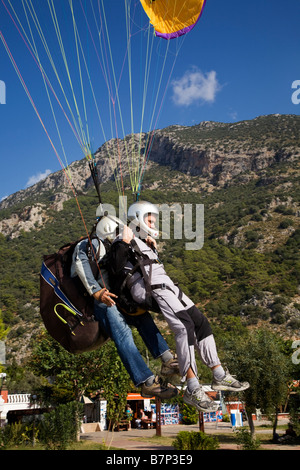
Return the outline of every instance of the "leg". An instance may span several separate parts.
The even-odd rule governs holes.
[[[136,327],[146,346],[150,352],[154,359],[156,359],[160,357],[166,352],[170,349],[157,327],[150,313],[146,312],[144,314],[136,316],[132,316],[126,315],[125,317],[128,323]]]
[[[154,359],[161,359],[162,365],[160,375],[166,377],[170,377],[175,375],[179,375],[178,361],[173,356],[168,345],[158,329],[150,313],[148,312],[141,315],[135,316],[124,315],[127,320],[128,318],[128,323],[136,327],[143,341],[150,352]]]
[[[142,385],[141,392],[142,396],[147,397],[157,396],[163,399],[167,399],[177,395],[178,392],[175,386],[169,384],[165,386],[158,377],[155,377],[151,371],[146,365],[134,342],[131,330],[124,317],[115,306],[109,307],[101,303],[94,302],[94,313],[96,320],[100,322],[102,326],[115,343],[119,355],[123,363],[135,386]]]
[[[195,345],[204,364],[212,370],[213,378],[212,388],[215,390],[224,391],[237,391],[235,392],[246,390],[250,386],[248,382],[240,382],[229,374],[228,370],[225,373],[218,355],[214,337],[206,317],[194,306],[190,308],[187,311],[195,323],[195,330],[196,336]]]
[[[160,288],[153,291],[153,296],[157,302],[162,313],[171,329],[175,335],[176,347],[178,358],[180,372],[183,378],[187,373],[190,368],[197,377],[197,369],[194,351],[194,323],[175,293],[167,289],[162,289]]]
[[[212,335],[212,330],[206,317],[197,309],[192,301],[183,293],[174,284],[168,276],[165,276],[164,281],[169,288],[157,288],[151,292],[171,329],[175,335],[176,347],[179,363],[180,372],[182,376],[186,375],[190,367],[196,377],[197,371],[194,352],[194,345],[196,346],[204,363],[209,367],[213,367],[220,364],[216,351],[216,347],[213,351],[214,340],[207,342],[207,338]],[[144,280],[141,278],[132,285],[131,290],[131,295],[138,304],[144,300],[145,292],[145,287]]]
[[[220,365],[221,363],[218,356],[215,342],[213,334],[209,323],[207,319],[202,312],[197,309],[195,305],[194,305],[187,310],[187,311],[194,323],[195,327],[195,346],[204,364],[211,369],[216,367]]]
[[[143,383],[154,374],[150,370],[146,365],[133,340],[132,333],[122,314],[118,310],[115,306],[111,307],[108,307],[101,303],[95,302],[94,309],[95,317],[101,324],[104,329],[113,340],[121,359],[135,386],[137,386]]]

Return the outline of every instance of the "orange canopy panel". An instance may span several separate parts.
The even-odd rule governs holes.
[[[143,7],[147,15],[148,16],[157,36],[167,39],[172,39],[183,35],[189,32],[196,24],[199,20],[203,11],[206,1],[207,0],[140,0]]]

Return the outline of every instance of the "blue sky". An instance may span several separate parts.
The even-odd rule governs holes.
[[[183,38],[171,41],[164,70],[166,41],[157,39],[153,46],[143,130],[148,131],[154,127],[163,128],[173,124],[192,125],[205,121],[235,122],[268,114],[299,114],[300,105],[292,102],[292,83],[300,79],[300,5],[299,0],[255,0],[248,2],[237,0],[207,0],[203,15],[195,28]],[[140,131],[147,37],[146,29],[147,19],[138,1],[131,0],[132,36],[132,98],[130,98],[130,84],[127,63],[122,70],[126,49],[124,0],[104,0],[107,22],[122,115],[121,121],[115,91],[110,96],[101,67],[101,51],[98,47],[98,31],[91,17],[88,26],[84,18],[85,13],[91,15],[90,0],[74,0],[75,16],[87,66],[85,70],[83,57],[79,51],[83,76],[84,102],[82,98],[77,62],[76,46],[68,0],[55,0],[54,4],[59,18],[65,48],[68,53],[72,82],[81,117],[85,122],[83,102],[86,106],[89,141],[94,151],[108,138],[124,135],[131,132],[131,102],[134,114],[133,127],[135,132]],[[28,186],[49,173],[62,169],[57,156],[22,86],[4,46],[0,40],[0,103],[0,187],[0,199]],[[5,9],[5,5],[9,8],[9,0],[0,0],[0,30],[22,75],[42,121],[57,152],[64,163],[64,158],[41,73]],[[63,80],[63,88],[72,102],[72,96],[56,38],[51,27],[47,0],[34,0],[35,9],[55,62]],[[50,94],[68,163],[83,158],[84,154],[50,89]],[[34,34],[41,62],[66,114],[70,114],[60,88],[40,43],[38,35]],[[30,33],[20,0],[10,0],[20,17],[25,30]],[[104,134],[93,103],[93,96],[87,75],[87,69],[99,107]],[[113,99],[118,118],[110,120],[110,112]],[[98,0],[92,0],[98,24],[101,20],[97,16]],[[109,54],[107,42],[103,54]],[[113,84],[112,68],[109,76]],[[94,43],[97,48],[97,58]]]

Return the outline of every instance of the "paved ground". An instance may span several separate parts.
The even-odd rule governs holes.
[[[159,450],[163,451],[174,450],[173,447],[155,442],[151,438],[156,435],[156,429],[130,429],[129,431],[111,432],[106,431],[87,433],[81,434],[81,439],[106,444],[106,446],[126,450]],[[161,436],[175,438],[178,432],[185,430],[192,431],[199,431],[199,425],[170,425],[161,427]],[[224,434],[233,435],[233,430],[230,423],[219,423],[216,427],[216,423],[205,423],[205,433],[213,435]],[[271,443],[263,445],[263,449],[276,450],[300,450],[300,445],[275,445]],[[220,449],[238,450],[238,445],[230,443],[228,444],[220,444]],[[260,425],[256,425],[256,433],[258,436],[263,433],[270,432],[260,426],[264,424],[260,421]],[[287,424],[281,420],[279,424]],[[285,431],[279,431],[279,434],[283,434]]]

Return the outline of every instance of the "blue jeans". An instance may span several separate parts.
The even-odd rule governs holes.
[[[94,315],[96,319],[114,342],[120,357],[135,386],[137,386],[145,382],[150,377],[154,375],[144,361],[134,342],[130,326],[129,325],[136,327],[145,344],[154,358],[157,358],[170,349],[156,326],[151,316],[148,312],[138,316],[132,316],[120,313],[116,306],[109,307],[104,304],[95,301],[94,306]]]

